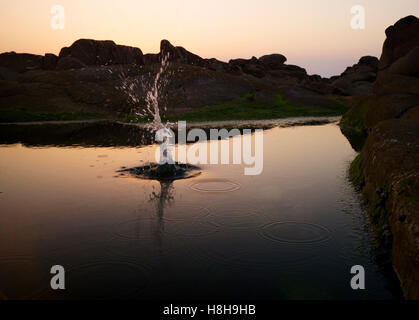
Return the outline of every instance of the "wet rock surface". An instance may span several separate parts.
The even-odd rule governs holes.
[[[150,164],[139,167],[124,169],[117,171],[122,174],[127,173],[132,176],[144,179],[150,179],[162,181],[171,181],[181,179],[185,179],[197,176],[201,173],[199,167],[193,165],[181,163],[176,162],[175,164]]]
[[[351,170],[363,179],[357,179],[368,201],[369,212],[374,222],[378,225],[379,235],[384,242],[390,242],[391,258],[406,299],[419,299],[419,142],[419,80],[417,55],[419,46],[419,19],[413,16],[409,16],[400,20],[386,30],[386,38],[378,67],[377,79],[374,83],[372,93],[356,102],[352,108],[343,118],[341,124],[344,133],[351,129],[355,131],[360,130],[368,134],[360,155],[350,168],[358,167],[358,170]],[[385,230],[379,227],[386,224],[390,227]]]

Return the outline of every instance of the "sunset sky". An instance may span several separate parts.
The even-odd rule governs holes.
[[[145,53],[158,52],[160,39],[167,39],[175,45],[179,45],[205,58],[214,57],[224,61],[234,58],[247,58],[272,53],[283,53],[288,59],[288,63],[305,67],[310,75],[316,73],[325,76],[340,74],[347,66],[356,63],[362,55],[380,55],[383,42],[385,38],[384,29],[408,14],[419,15],[419,0],[295,0],[291,1],[279,0],[167,0],[163,1],[123,0],[119,1],[103,0],[0,0],[0,52],[12,51],[42,54],[49,52],[58,54],[61,47],[70,45],[79,38],[88,38],[104,40],[113,40],[117,43],[139,47]],[[359,4],[364,6],[366,11],[366,25],[364,30],[353,30],[350,25],[352,16],[350,11],[351,7]],[[57,3],[65,8],[65,26],[63,30],[52,30],[50,23],[52,16],[50,8]]]

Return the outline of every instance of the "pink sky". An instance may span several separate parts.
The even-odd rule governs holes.
[[[159,43],[161,39],[167,39],[205,58],[214,57],[224,61],[234,58],[247,58],[272,53],[283,53],[288,59],[288,63],[302,66],[311,74],[315,73],[327,76],[342,73],[347,66],[354,64],[364,55],[380,56],[382,44],[385,38],[384,29],[402,17],[411,14],[418,16],[419,4],[418,0],[370,0],[366,1],[336,0],[295,0],[291,1],[275,0],[213,0],[209,1],[187,0],[148,1],[136,0],[115,1],[109,0],[0,0],[0,52],[12,51],[42,54],[49,52],[58,54],[61,47],[70,45],[79,38],[88,38],[104,40],[113,40],[117,43],[139,47],[146,53],[159,51]],[[364,30],[353,30],[350,25],[352,16],[350,12],[351,7],[358,4],[364,6],[366,11],[366,25]],[[52,30],[50,23],[52,16],[50,8],[57,3],[65,8],[65,26],[63,30]]]

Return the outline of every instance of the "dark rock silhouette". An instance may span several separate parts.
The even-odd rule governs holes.
[[[419,19],[413,16],[409,16],[400,20],[386,30],[386,38],[378,67],[377,79],[374,83],[372,93],[358,100],[342,120],[343,133],[347,129],[355,131],[360,130],[368,134],[360,155],[352,165],[357,176],[362,176],[362,192],[370,202],[369,209],[373,220],[378,226],[389,223],[392,235],[392,262],[401,284],[405,297],[409,299],[419,299],[419,152],[419,76],[418,72],[419,34]],[[382,187],[385,200],[374,191]],[[399,218],[402,215],[406,216],[402,223]]]
[[[232,71],[236,73],[242,73],[249,74],[258,78],[262,78],[266,75],[266,71],[265,66],[255,57],[250,58],[252,59],[233,59],[229,61],[229,66],[232,67]]]
[[[419,19],[414,16],[408,16],[401,19],[392,26],[388,27],[385,32],[386,34],[386,39],[384,43],[379,66],[381,72],[394,64],[398,59],[407,57],[414,52],[417,52],[417,48],[419,41],[419,35],[418,31],[419,27]],[[412,61],[412,66],[418,66],[417,62]]]
[[[182,47],[178,46],[176,47],[171,44],[168,40],[162,40],[160,44],[160,50],[159,57],[161,61],[162,56],[169,54],[169,61],[173,61],[179,63],[191,65],[201,66],[205,66],[205,60],[200,57],[199,56],[188,51]]]
[[[80,39],[75,42],[69,47],[62,48],[59,55],[58,67],[62,69],[68,66],[76,65],[83,66],[117,65],[128,64],[144,65],[144,60],[142,52],[139,48],[119,45],[112,41],[102,41],[86,39]],[[67,58],[67,63],[61,63],[61,60]],[[70,61],[69,57],[73,58]]]
[[[139,83],[147,82],[158,70],[163,56],[169,55],[171,77],[161,96],[166,100],[161,102],[168,107],[168,113],[176,113],[190,110],[191,106],[206,106],[237,99],[252,92],[253,102],[272,103],[279,92],[286,94],[297,104],[315,108],[330,105],[334,98],[326,95],[332,93],[327,79],[316,76],[308,76],[306,70],[297,66],[285,64],[287,58],[280,54],[272,54],[250,59],[233,59],[228,63],[213,59],[204,59],[180,46],[174,46],[167,40],[161,40],[160,53],[143,55],[140,49],[116,44],[112,41],[104,41],[81,39],[74,42],[71,46],[63,48],[58,57],[51,54],[43,56],[25,54],[7,53],[0,55],[0,79],[7,81],[0,83],[0,108],[29,108],[39,111],[51,112],[57,109],[69,111],[87,110],[111,115],[130,113],[134,106],[127,102],[128,98],[116,89],[121,86],[123,78],[129,78],[135,88],[139,100],[136,109],[145,108],[145,89]],[[294,86],[301,87],[298,95],[293,94],[299,90]]]
[[[359,62],[351,67],[349,67],[336,79],[330,84],[339,90],[342,94],[347,95],[358,95],[367,94],[371,92],[373,82],[376,80],[378,68],[378,64],[379,60],[375,57],[369,56],[363,56],[359,61]]]
[[[41,65],[41,69],[46,70],[53,70],[56,68],[58,60],[58,58],[57,56],[53,54],[47,53],[43,58],[42,56]]]
[[[27,72],[27,71],[39,69],[41,68],[42,59],[43,57],[39,55],[29,54],[18,54],[15,52],[4,53],[0,54],[0,66],[10,69],[12,71],[19,73]]]
[[[264,65],[273,70],[278,69],[287,61],[286,57],[281,54],[271,54],[269,55],[265,55],[259,58],[259,62],[260,60]]]
[[[235,75],[250,75],[256,78],[261,79],[273,85],[286,84],[296,84],[303,81],[310,82],[310,78],[307,74],[306,70],[297,66],[284,64],[286,61],[286,57],[280,54],[275,54],[265,55],[259,58],[253,57],[249,59],[237,58],[239,59],[231,59],[228,63],[220,61],[216,59],[204,59],[197,55],[192,53],[180,46],[174,46],[167,40],[161,40],[160,53],[156,54],[149,54],[145,55],[145,64],[149,64],[158,63],[164,55],[169,54],[169,61],[184,64],[202,67],[214,71],[227,73]]]
[[[208,100],[204,98],[211,96],[209,87],[194,88],[195,91],[201,91],[200,103],[205,104],[213,103],[216,98],[229,99],[236,97],[238,93],[249,89],[249,83],[260,81],[260,83],[250,85],[252,91],[261,86],[274,87],[285,87],[300,86],[306,89],[300,92],[309,92],[307,96],[336,94],[341,95],[358,94],[360,90],[345,90],[336,86],[331,86],[331,81],[317,75],[309,76],[304,68],[298,66],[285,64],[287,58],[279,53],[264,55],[259,58],[253,57],[249,59],[232,59],[228,63],[214,59],[205,59],[179,46],[174,46],[167,40],[161,40],[160,53],[143,55],[140,49],[116,44],[112,41],[102,41],[86,39],[81,39],[74,42],[71,46],[62,48],[58,57],[49,53],[44,56],[27,54],[5,53],[0,55],[0,79],[13,81],[17,79],[18,74],[43,70],[47,71],[80,70],[91,67],[89,81],[95,80],[96,84],[87,86],[92,89],[96,86],[97,90],[102,91],[105,79],[99,78],[103,72],[94,68],[118,66],[128,69],[137,66],[147,66],[147,70],[154,72],[154,65],[158,65],[164,55],[169,55],[169,61],[177,65],[184,65],[193,72],[193,77],[197,77],[199,72],[205,77],[231,80],[219,82],[214,88],[222,93],[213,92],[215,95]],[[183,96],[188,95],[187,90],[181,89],[182,85],[178,83],[174,96]],[[11,99],[7,98],[6,102],[13,107],[16,101],[21,105],[27,102],[19,102],[21,98]],[[243,90],[233,90],[231,95],[225,93],[233,87],[237,87],[238,82],[243,86]],[[109,105],[121,104],[119,100],[114,99],[108,95]],[[348,88],[353,82],[346,80],[338,79],[336,83],[344,83]],[[67,95],[71,97],[81,95],[66,88]],[[48,78],[62,78],[63,74],[48,74]],[[85,73],[81,70],[75,78],[85,78]],[[216,77],[209,76],[207,70],[219,73]],[[190,100],[186,99],[181,105],[185,107]],[[9,88],[11,84],[2,84],[0,88],[5,87]],[[230,75],[241,78],[233,81]],[[372,65],[367,60],[363,65]],[[341,77],[346,79],[350,77],[345,74]],[[71,79],[67,77],[67,83],[71,84]],[[67,97],[57,98],[53,99],[65,100]],[[363,92],[369,89],[364,85]],[[113,79],[114,86],[119,84]],[[211,83],[205,80],[201,83]],[[99,91],[98,96],[104,96]],[[51,87],[56,85],[52,82]],[[315,100],[320,100],[317,96]],[[120,70],[116,72],[124,72]]]
[[[58,57],[53,54],[46,54],[45,56],[30,54],[22,53],[24,54],[19,54],[15,52],[9,52],[0,54],[0,80],[15,80],[18,74],[36,70],[54,70],[58,59]]]

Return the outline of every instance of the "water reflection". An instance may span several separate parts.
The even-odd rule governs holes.
[[[104,147],[137,147],[152,144],[154,140],[154,133],[145,127],[144,124],[126,123],[108,120],[92,121],[59,124],[27,124],[23,125],[5,124],[0,124],[0,144],[10,144],[21,143],[26,146],[63,146]],[[229,130],[233,128],[238,128],[242,133],[244,129],[266,129],[278,126],[287,127],[298,125],[320,125],[338,121],[340,117],[301,117],[299,118],[293,118],[272,120],[248,121],[233,121],[198,123],[191,123],[190,127],[201,128],[206,131],[208,138],[210,128],[225,128]],[[177,125],[172,128],[175,133],[177,142]]]
[[[173,194],[174,192],[173,181],[159,181],[160,185],[160,192],[153,191],[150,195],[150,202],[152,202],[155,207],[156,226],[154,234],[160,249],[162,246],[162,239],[164,231],[164,209],[168,206],[172,205],[174,198]]]
[[[346,177],[348,165],[356,154],[335,124],[320,126],[276,128],[264,131],[264,172],[258,176],[244,176],[242,165],[202,165],[202,175],[190,179],[163,182],[127,177],[113,178],[120,166],[133,167],[154,160],[155,146],[116,148],[73,148],[61,147],[29,148],[18,144],[0,147],[0,276],[0,292],[8,298],[36,297],[61,298],[98,298],[125,297],[143,299],[204,299],[213,298],[247,299],[392,298],[394,293],[374,259],[373,248],[357,196]],[[58,263],[65,266],[69,273],[69,286],[63,296],[49,290],[49,268]],[[352,290],[349,285],[350,266],[362,264],[368,272],[368,289],[362,292]],[[38,294],[39,287],[45,290]]]

